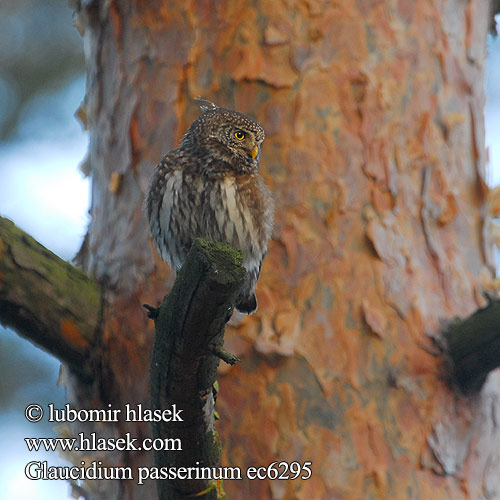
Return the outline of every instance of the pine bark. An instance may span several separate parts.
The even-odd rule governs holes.
[[[408,1],[343,0],[335,2],[162,1],[119,0],[79,3],[76,23],[84,37],[88,71],[87,94],[79,114],[92,136],[86,166],[92,178],[92,220],[80,261],[87,272],[106,287],[99,364],[94,383],[85,385],[68,374],[69,401],[82,407],[147,403],[149,355],[154,332],[140,304],[158,304],[173,276],[152,251],[141,206],[150,173],[163,154],[175,145],[198,112],[194,97],[200,96],[256,116],[268,134],[263,149],[262,172],[277,200],[276,227],[258,286],[259,312],[252,317],[236,319],[226,333],[226,346],[243,360],[238,366],[221,369],[218,428],[223,446],[223,466],[265,466],[275,461],[312,461],[312,477],[305,481],[225,481],[228,499],[251,499],[475,499],[500,497],[497,475],[500,454],[498,373],[491,374],[480,395],[465,398],[451,387],[434,344],[446,324],[485,305],[483,290],[494,277],[485,174],[483,78],[489,15],[488,3],[482,0]],[[139,486],[132,481],[83,484],[92,499],[155,498],[154,482]],[[135,466],[153,463],[147,453],[107,454],[107,461]],[[111,434],[149,435],[147,424],[123,424],[106,430]]]

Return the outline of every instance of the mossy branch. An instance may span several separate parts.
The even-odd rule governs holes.
[[[0,323],[15,330],[19,334],[68,364],[77,373],[85,378],[90,378],[90,354],[99,325],[101,312],[101,292],[99,287],[82,272],[51,252],[17,227],[8,219],[0,217]]]
[[[160,451],[155,454],[155,466],[160,467],[217,467],[220,459],[220,442],[214,426],[214,419],[216,370],[221,358],[233,363],[238,359],[222,348],[225,325],[231,316],[235,299],[247,273],[241,265],[242,257],[241,252],[235,252],[230,246],[200,239],[195,241],[170,293],[164,298],[158,310],[149,307],[149,313],[155,320],[156,331],[151,359],[150,384],[151,409],[167,410],[175,407],[182,410],[182,422],[161,422],[153,424],[153,438],[180,439],[183,451]],[[220,492],[221,485],[211,480],[176,480],[158,480],[158,492],[160,500],[183,500],[189,498],[212,500],[223,498]]]
[[[486,307],[477,311],[463,321],[455,322],[449,326],[445,334],[447,357],[450,363],[454,381],[464,393],[478,392],[484,383],[489,372],[500,366],[500,300],[491,300]]]

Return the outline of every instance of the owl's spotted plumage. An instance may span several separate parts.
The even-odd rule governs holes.
[[[259,173],[260,147],[265,136],[263,128],[254,120],[240,112],[211,105],[210,107],[202,106],[203,112],[191,125],[182,140],[180,146],[165,155],[153,174],[146,200],[146,208],[154,243],[162,258],[177,269],[181,266],[195,238],[202,237],[215,241],[228,243],[236,249],[243,251],[243,265],[249,274],[237,301],[236,307],[239,311],[249,314],[255,311],[257,307],[255,288],[272,230],[273,216],[273,204],[270,192]]]

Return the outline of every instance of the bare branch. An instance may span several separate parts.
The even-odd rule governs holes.
[[[479,391],[484,383],[489,372],[500,366],[500,300],[492,300],[485,308],[479,310],[464,320],[451,324],[445,333],[446,345],[446,352],[450,362],[454,380],[463,392],[469,393]]]
[[[495,16],[500,13],[500,0],[491,0],[491,7],[490,28],[490,33],[496,36],[498,35],[496,25]]]

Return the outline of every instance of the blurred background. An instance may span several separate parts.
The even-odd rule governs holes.
[[[85,157],[88,139],[74,115],[85,93],[85,74],[82,39],[72,24],[72,12],[66,0],[2,0],[0,4],[0,215],[9,218],[62,258],[71,260],[80,247],[88,223],[89,183],[78,167]],[[65,402],[64,388],[57,386],[59,361],[0,326],[0,495],[0,500],[50,500],[71,498],[69,485],[64,481],[30,481],[24,477],[24,467],[30,460],[47,460],[51,466],[64,464],[56,453],[28,452],[23,437],[55,437],[53,426],[45,422],[33,424],[24,419],[24,408],[31,402],[62,407]],[[485,87],[487,95],[486,118],[486,141],[489,152],[488,180],[492,186],[500,183],[500,38],[490,38]]]
[[[78,169],[85,156],[88,139],[74,115],[85,93],[85,69],[82,38],[72,24],[72,13],[67,0],[0,0],[0,215],[7,217],[61,257],[70,261],[79,248],[88,223],[89,183]],[[60,362],[0,325],[0,500],[56,500],[71,498],[69,484],[64,481],[29,481],[24,474],[24,466],[31,460],[47,460],[51,466],[64,464],[56,452],[28,452],[23,437],[55,437],[53,425],[46,422],[30,423],[24,419],[24,409],[29,402],[37,402],[45,406],[52,401],[58,408],[65,404],[65,390],[57,385]]]

